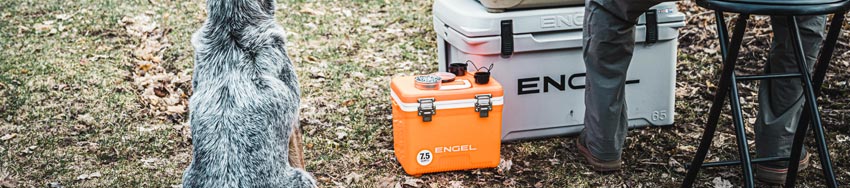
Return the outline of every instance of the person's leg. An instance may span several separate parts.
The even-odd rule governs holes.
[[[602,161],[614,161],[620,159],[628,126],[625,99],[625,86],[626,74],[631,60],[634,47],[635,37],[634,29],[636,20],[645,10],[661,2],[655,1],[597,0],[591,0],[586,6],[584,32],[584,49],[583,53],[587,71],[585,101],[586,108],[585,117],[585,128],[580,136],[586,147],[595,158]]]
[[[756,156],[760,157],[789,156],[793,139],[804,105],[803,90],[800,79],[775,79],[761,82],[759,92],[759,110],[755,127]],[[798,67],[795,56],[794,48],[788,28],[787,18],[780,16],[772,16],[771,21],[774,33],[774,37],[768,61],[765,67],[765,73],[798,73]],[[806,16],[797,18],[804,51],[809,71],[814,64],[825,36],[824,32],[826,20],[826,16]],[[764,167],[779,169],[787,168],[787,161],[760,165]],[[784,183],[784,174],[779,181]]]

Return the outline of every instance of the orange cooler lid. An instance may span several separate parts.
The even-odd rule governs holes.
[[[391,86],[393,100],[401,106],[403,111],[417,111],[419,104],[417,100],[427,98],[434,98],[437,109],[468,108],[474,107],[475,100],[477,95],[490,94],[493,105],[503,105],[503,89],[500,83],[491,78],[488,84],[476,84],[470,73],[465,76],[457,77],[455,83],[450,83],[451,86],[443,85],[441,90],[422,90],[415,87],[414,76],[397,77],[392,79]],[[461,88],[459,89],[444,89],[449,87]],[[464,88],[467,83],[469,88]]]

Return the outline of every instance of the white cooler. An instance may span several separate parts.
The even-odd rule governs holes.
[[[483,6],[487,8],[488,12],[503,12],[507,10],[514,9],[525,9],[545,7],[555,7],[562,6],[579,5],[583,4],[586,0],[478,0]]]
[[[504,102],[502,137],[503,141],[548,137],[578,133],[582,130],[585,110],[584,100],[585,70],[582,54],[582,26],[584,18],[584,5],[564,7],[510,11],[499,13],[490,13],[476,0],[435,0],[433,7],[435,30],[437,34],[440,71],[446,71],[449,63],[463,63],[468,60],[474,62],[478,67],[494,65],[492,76],[504,86]],[[646,15],[642,16],[636,30],[637,43],[627,79],[626,94],[630,127],[673,125],[674,117],[675,67],[677,59],[677,29],[684,26],[684,15],[678,11],[674,2],[659,4]],[[470,64],[469,70],[474,70]]]

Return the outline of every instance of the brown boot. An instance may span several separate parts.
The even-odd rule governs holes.
[[[786,176],[788,172],[788,168],[781,168],[769,167],[764,165],[756,164],[755,167],[755,177],[759,180],[767,183],[774,184],[785,184]],[[804,158],[800,160],[799,165],[798,172],[808,167],[809,165],[810,154],[807,153]]]
[[[576,141],[576,145],[578,149],[580,154],[585,157],[588,162],[591,166],[593,170],[601,172],[617,171],[621,168],[622,160],[620,159],[615,160],[611,161],[605,161],[595,158],[582,141],[579,137]]]

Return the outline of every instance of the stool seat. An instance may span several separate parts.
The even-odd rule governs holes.
[[[749,14],[762,15],[799,16],[804,15],[817,15],[830,14],[850,9],[850,0],[696,0],[698,5],[705,8],[719,11]]]

